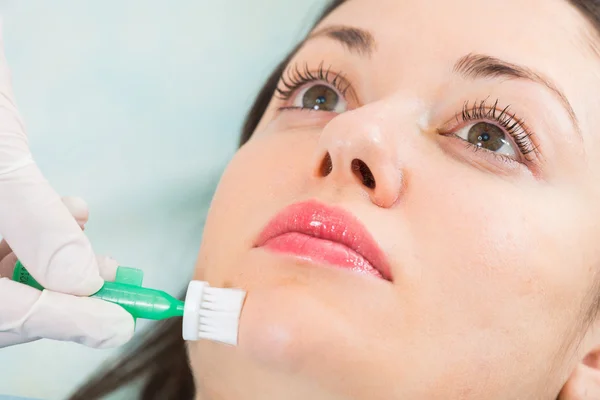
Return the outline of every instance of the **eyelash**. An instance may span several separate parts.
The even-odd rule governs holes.
[[[487,106],[487,100],[475,101],[471,106],[467,100],[463,105],[462,110],[456,114],[456,120],[462,119],[463,123],[475,121],[494,121],[506,131],[512,138],[519,150],[525,158],[531,161],[527,156],[537,151],[537,147],[531,139],[534,134],[528,130],[523,120],[510,111],[510,105],[500,110],[498,107],[499,99],[491,106]],[[320,62],[316,72],[312,72],[306,62],[302,70],[298,63],[287,69],[282,75],[276,90],[277,97],[284,101],[288,101],[301,88],[308,84],[315,82],[327,83],[337,90],[344,98],[352,85],[344,77],[342,72],[335,73],[331,72],[331,66],[324,68],[324,62]],[[508,161],[516,160],[500,154],[491,153]],[[482,150],[478,147],[467,142],[467,146],[476,151]],[[293,109],[298,107],[281,107],[280,110]],[[450,133],[440,133],[446,135]]]
[[[298,89],[312,82],[326,82],[337,90],[344,98],[351,86],[346,80],[341,72],[332,74],[330,65],[326,70],[324,67],[324,62],[321,62],[316,72],[311,72],[307,62],[302,70],[297,63],[292,67],[288,68],[280,78],[280,85],[277,86],[276,93],[281,100],[288,101]]]
[[[479,120],[483,121],[487,120],[491,120],[496,122],[510,135],[524,157],[526,157],[532,153],[536,152],[537,148],[532,140],[533,133],[528,130],[523,120],[510,111],[510,105],[500,110],[498,106],[499,99],[491,106],[487,106],[486,99],[479,102],[475,102],[470,106],[468,101],[465,102],[461,112],[456,114],[456,120],[462,119],[463,122],[469,122]],[[472,145],[476,150],[480,150],[479,147]]]

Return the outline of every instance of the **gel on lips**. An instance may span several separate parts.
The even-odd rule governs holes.
[[[385,257],[370,234],[354,216],[339,208],[327,206],[314,200],[289,206],[271,220],[261,234],[257,243],[257,247],[263,247],[277,252],[291,254],[318,264],[322,263],[376,276],[384,279],[391,280],[390,269]]]
[[[329,264],[335,266],[346,269],[350,269],[356,272],[372,274],[383,279],[383,275],[366,260],[362,256],[351,249],[341,244],[296,232],[291,232],[276,237],[267,241],[263,246],[278,252],[294,254],[306,260]]]

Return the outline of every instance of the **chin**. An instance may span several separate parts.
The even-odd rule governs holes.
[[[389,281],[370,276],[365,276],[337,268],[315,264],[304,260],[279,255],[257,248],[228,263],[220,263],[221,268],[212,274],[207,274],[210,284],[240,287],[247,291],[247,297],[241,314],[238,351],[257,365],[282,372],[294,372],[314,363],[313,371],[335,369],[336,365],[348,362],[358,355],[361,349],[373,344],[372,337],[399,329],[390,324],[389,306],[398,300]]]

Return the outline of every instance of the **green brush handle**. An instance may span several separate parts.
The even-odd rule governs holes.
[[[102,288],[97,292],[89,297],[96,298],[114,303],[120,305],[136,319],[138,318],[154,320],[161,320],[173,317],[183,316],[184,307],[184,303],[163,291],[141,287],[143,276],[143,272],[137,269],[126,267],[118,267],[115,282],[105,282]],[[17,261],[13,274],[13,280],[40,290],[45,290],[25,268],[20,261]]]

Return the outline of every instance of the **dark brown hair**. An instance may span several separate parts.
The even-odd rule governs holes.
[[[195,387],[181,331],[182,318],[174,318],[153,326],[152,332],[141,342],[131,344],[121,356],[98,372],[69,399],[72,400],[89,400],[100,399],[109,394],[132,385],[140,388],[138,399],[144,400],[193,400],[195,396]],[[241,147],[249,140],[261,119],[275,91],[281,75],[298,48],[296,48],[276,67],[259,93],[245,120],[239,143]],[[596,29],[600,33],[600,0],[567,0],[581,12]],[[345,1],[346,0],[332,0],[318,19],[317,24]]]

